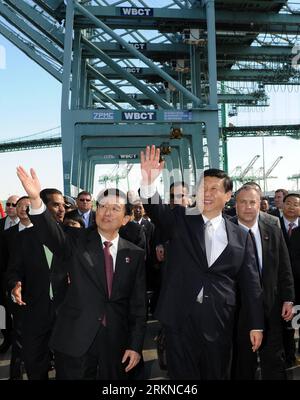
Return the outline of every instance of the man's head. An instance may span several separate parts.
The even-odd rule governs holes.
[[[17,201],[19,198],[19,196],[15,195],[10,195],[6,202],[5,211],[8,216],[13,219],[15,219],[17,216],[16,209],[16,205]]]
[[[197,202],[200,201],[200,204],[203,205],[203,213],[206,217],[210,219],[214,218],[219,215],[220,215],[225,205],[231,198],[232,190],[233,185],[231,180],[227,174],[223,171],[218,169],[209,169],[204,171],[204,176],[200,183],[198,191],[198,195]]]
[[[22,196],[24,197],[20,197],[17,201],[16,208],[16,212],[18,217],[23,225],[30,223],[30,220],[27,213],[30,204],[30,200],[28,196]]]
[[[86,191],[83,191],[78,194],[76,201],[78,209],[83,213],[85,213],[92,209],[92,194]]]
[[[290,193],[285,196],[283,202],[283,207],[282,212],[283,210],[283,215],[286,219],[290,221],[294,221],[296,219],[300,216],[300,195],[296,193]]]
[[[287,190],[283,189],[277,189],[275,192],[274,201],[276,208],[281,209],[279,210],[283,209],[283,201],[286,196],[287,196],[288,192]]]
[[[117,236],[120,227],[128,222],[132,213],[132,205],[127,201],[127,197],[125,193],[118,189],[106,189],[99,194],[97,199],[96,222],[97,227],[99,232],[108,239],[112,239]]]
[[[267,197],[263,197],[261,200],[260,210],[264,212],[268,212],[269,208],[269,199]]]
[[[54,218],[57,222],[63,222],[64,214],[65,216],[64,198],[62,194],[59,190],[50,188],[46,188],[48,189],[44,189],[40,192],[40,196],[42,200]]]
[[[259,189],[253,185],[244,185],[235,193],[236,205],[236,210],[239,221],[243,224],[250,228],[254,225],[258,217],[260,209],[261,193]]]
[[[141,201],[139,200],[135,200],[133,204],[133,210],[134,220],[138,221],[143,217],[144,211],[143,205]]]
[[[177,205],[185,207],[188,207],[190,204],[189,191],[189,187],[186,182],[181,181],[179,182],[175,182],[170,185],[170,207],[173,208]]]

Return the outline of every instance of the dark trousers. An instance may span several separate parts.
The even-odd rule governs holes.
[[[282,330],[283,338],[283,342],[285,354],[286,364],[289,366],[295,365],[294,364],[296,360],[295,354],[296,350],[295,340],[294,337],[295,331],[292,327],[290,321],[288,322],[283,321],[283,328],[282,326],[283,332]]]
[[[273,310],[272,315],[265,322],[265,327],[262,345],[259,350],[261,373],[261,380],[283,380],[287,379],[285,368],[285,363],[282,332],[281,313],[280,308]],[[257,367],[257,354],[252,351],[251,346],[249,330],[246,330],[240,321],[237,333],[236,342],[234,348],[236,363],[235,370],[233,374],[234,379],[241,380],[254,380]]]
[[[107,328],[100,326],[95,338],[87,353],[80,357],[75,357],[55,351],[56,379],[61,380],[123,380],[128,378],[125,372],[125,367],[121,362],[121,357],[113,357],[111,353],[111,348],[109,345],[109,340]]]
[[[177,380],[220,380],[229,379],[231,354],[231,340],[225,335],[220,334],[217,339],[211,341],[207,340],[204,334],[205,328],[203,325],[205,322],[199,312],[202,306],[197,303],[190,315],[187,319],[179,332],[175,332],[165,326],[166,342],[166,355],[169,378]]]
[[[12,332],[12,346],[11,350],[10,371],[10,379],[22,379],[22,370],[21,366],[22,362],[22,307],[13,303],[10,306],[10,307],[13,318],[12,319],[13,323]]]
[[[49,300],[49,304],[41,309],[38,305],[32,308],[24,309],[22,324],[22,338],[23,350],[22,354],[26,372],[28,376],[29,380],[48,380],[48,373],[51,357],[51,352],[49,348],[49,342],[54,322],[55,316],[53,302]]]

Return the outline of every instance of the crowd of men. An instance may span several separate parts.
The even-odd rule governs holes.
[[[271,209],[258,184],[248,181],[234,195],[234,207],[226,207],[232,196],[232,181],[225,172],[215,169],[206,170],[197,190],[196,203],[192,202],[188,185],[184,182],[171,183],[169,204],[163,203],[156,189],[156,181],[165,165],[154,145],[141,153],[141,185],[139,193],[124,193],[117,189],[104,189],[97,197],[95,205],[91,193],[82,190],[75,198],[65,196],[57,189],[47,188],[42,190],[36,172],[18,167],[17,174],[26,194],[22,196],[12,195],[6,201],[5,210],[6,216],[0,219],[0,302],[6,309],[6,329],[2,329],[3,341],[0,347],[0,353],[6,353],[11,346],[10,379],[22,379],[23,367],[30,380],[46,380],[54,367],[56,379],[143,379],[143,345],[147,319],[154,315],[161,323],[169,379],[209,380],[213,379],[256,380],[259,365],[261,379],[287,379],[286,369],[296,364],[297,350],[295,344],[294,304],[300,304],[300,195],[279,188],[275,193],[275,207]]]

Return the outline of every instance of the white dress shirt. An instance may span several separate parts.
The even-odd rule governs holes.
[[[227,235],[225,223],[224,219],[221,214],[216,217],[210,220],[206,216],[202,215],[204,223],[211,222],[212,226],[211,241],[212,239],[211,252],[211,256],[207,266],[211,267],[225,249],[228,244],[228,240]],[[203,301],[204,287],[202,287],[197,297],[197,302],[202,303]]]
[[[33,227],[33,225],[31,222],[30,224],[26,226],[24,225],[20,222],[19,223],[19,227],[18,225],[19,232],[23,231],[24,229]]]
[[[212,243],[211,258],[209,262],[209,267],[214,263],[224,250],[226,247],[228,243],[227,233],[226,230],[224,218],[223,219],[222,214],[220,214],[220,215],[210,220],[211,223],[213,228],[212,235]],[[205,225],[209,220],[206,216],[202,215]]]
[[[19,218],[17,217],[14,219],[13,219],[8,216],[7,216],[5,220],[4,230],[6,230],[19,223]]]
[[[117,237],[112,240],[109,240],[106,238],[101,234],[99,234],[101,238],[103,246],[103,250],[105,248],[104,243],[105,241],[113,243],[112,244],[109,248],[109,250],[113,259],[113,271],[115,272],[116,261],[118,248],[119,239],[119,235],[117,235]]]

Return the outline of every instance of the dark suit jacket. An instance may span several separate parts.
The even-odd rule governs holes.
[[[275,307],[279,307],[278,312],[280,316],[281,307],[284,301],[295,301],[294,282],[288,250],[281,230],[273,221],[267,221],[261,218],[261,213],[258,222],[262,246],[262,261],[263,265],[262,272],[262,279],[264,306],[265,315],[268,319]],[[232,221],[238,223],[237,217],[233,217]]]
[[[108,298],[104,265],[104,256],[101,238],[96,228],[80,229],[73,229],[67,234],[53,221],[47,209],[42,215],[31,215],[31,220],[38,230],[41,240],[56,254],[67,260],[71,283],[64,301],[60,308],[50,344],[55,350],[75,357],[79,357],[85,354],[91,345],[98,331],[104,315],[106,316],[108,335],[110,342],[110,350],[112,357],[121,358],[125,349],[131,349],[141,353],[146,324],[146,299],[145,280],[144,251],[120,237],[111,297]]]
[[[7,217],[3,217],[5,218],[1,218],[0,221],[0,231],[4,231],[5,222]]]
[[[281,216],[280,212],[278,208],[275,208],[271,210],[267,213],[270,215],[275,216],[279,218],[281,218]]]
[[[264,221],[268,223],[274,224],[278,226],[280,229],[280,221],[279,217],[269,214],[265,212],[260,211],[259,213],[259,217],[260,221]]]
[[[225,223],[228,239],[228,245],[212,266],[208,267],[205,251],[204,230],[204,223],[201,215],[190,210],[186,214],[186,208],[176,207],[172,210],[167,206],[160,204],[156,194],[152,199],[157,204],[144,204],[145,210],[153,222],[161,227],[169,238],[167,279],[163,281],[156,313],[158,319],[164,324],[178,331],[189,315],[190,310],[194,307],[198,295],[202,287],[204,288],[203,306],[201,308],[201,320],[203,320],[203,334],[206,340],[212,341],[221,340],[230,341],[231,339],[236,301],[236,284],[240,284],[242,296],[248,312],[249,329],[263,329],[263,315],[262,292],[256,267],[252,244],[247,233],[225,218]],[[144,203],[151,200],[144,199]]]
[[[290,249],[290,236],[289,238],[288,233],[286,229],[283,217],[280,218],[280,223],[281,229],[283,233],[284,238],[287,245],[288,249]],[[292,232],[292,233],[291,237],[293,235],[294,231],[297,228],[294,228]],[[300,227],[300,217],[298,220],[298,224]]]
[[[146,250],[146,240],[145,233],[142,227],[138,224],[132,221],[129,221],[128,223],[120,228],[119,233],[122,238],[127,240],[139,247],[145,250]]]
[[[7,273],[8,288],[10,292],[13,289],[17,281],[22,281],[22,295],[23,301],[27,304],[24,308],[25,314],[30,318],[30,311],[39,309],[40,316],[47,314],[50,299],[49,296],[50,280],[52,285],[54,306],[58,308],[64,297],[68,287],[67,276],[66,272],[62,267],[62,262],[54,255],[52,261],[50,270],[49,268],[43,245],[40,240],[39,234],[35,226],[19,232],[15,237],[13,251],[10,251],[11,255]],[[12,231],[15,227],[11,227],[7,232]]]

